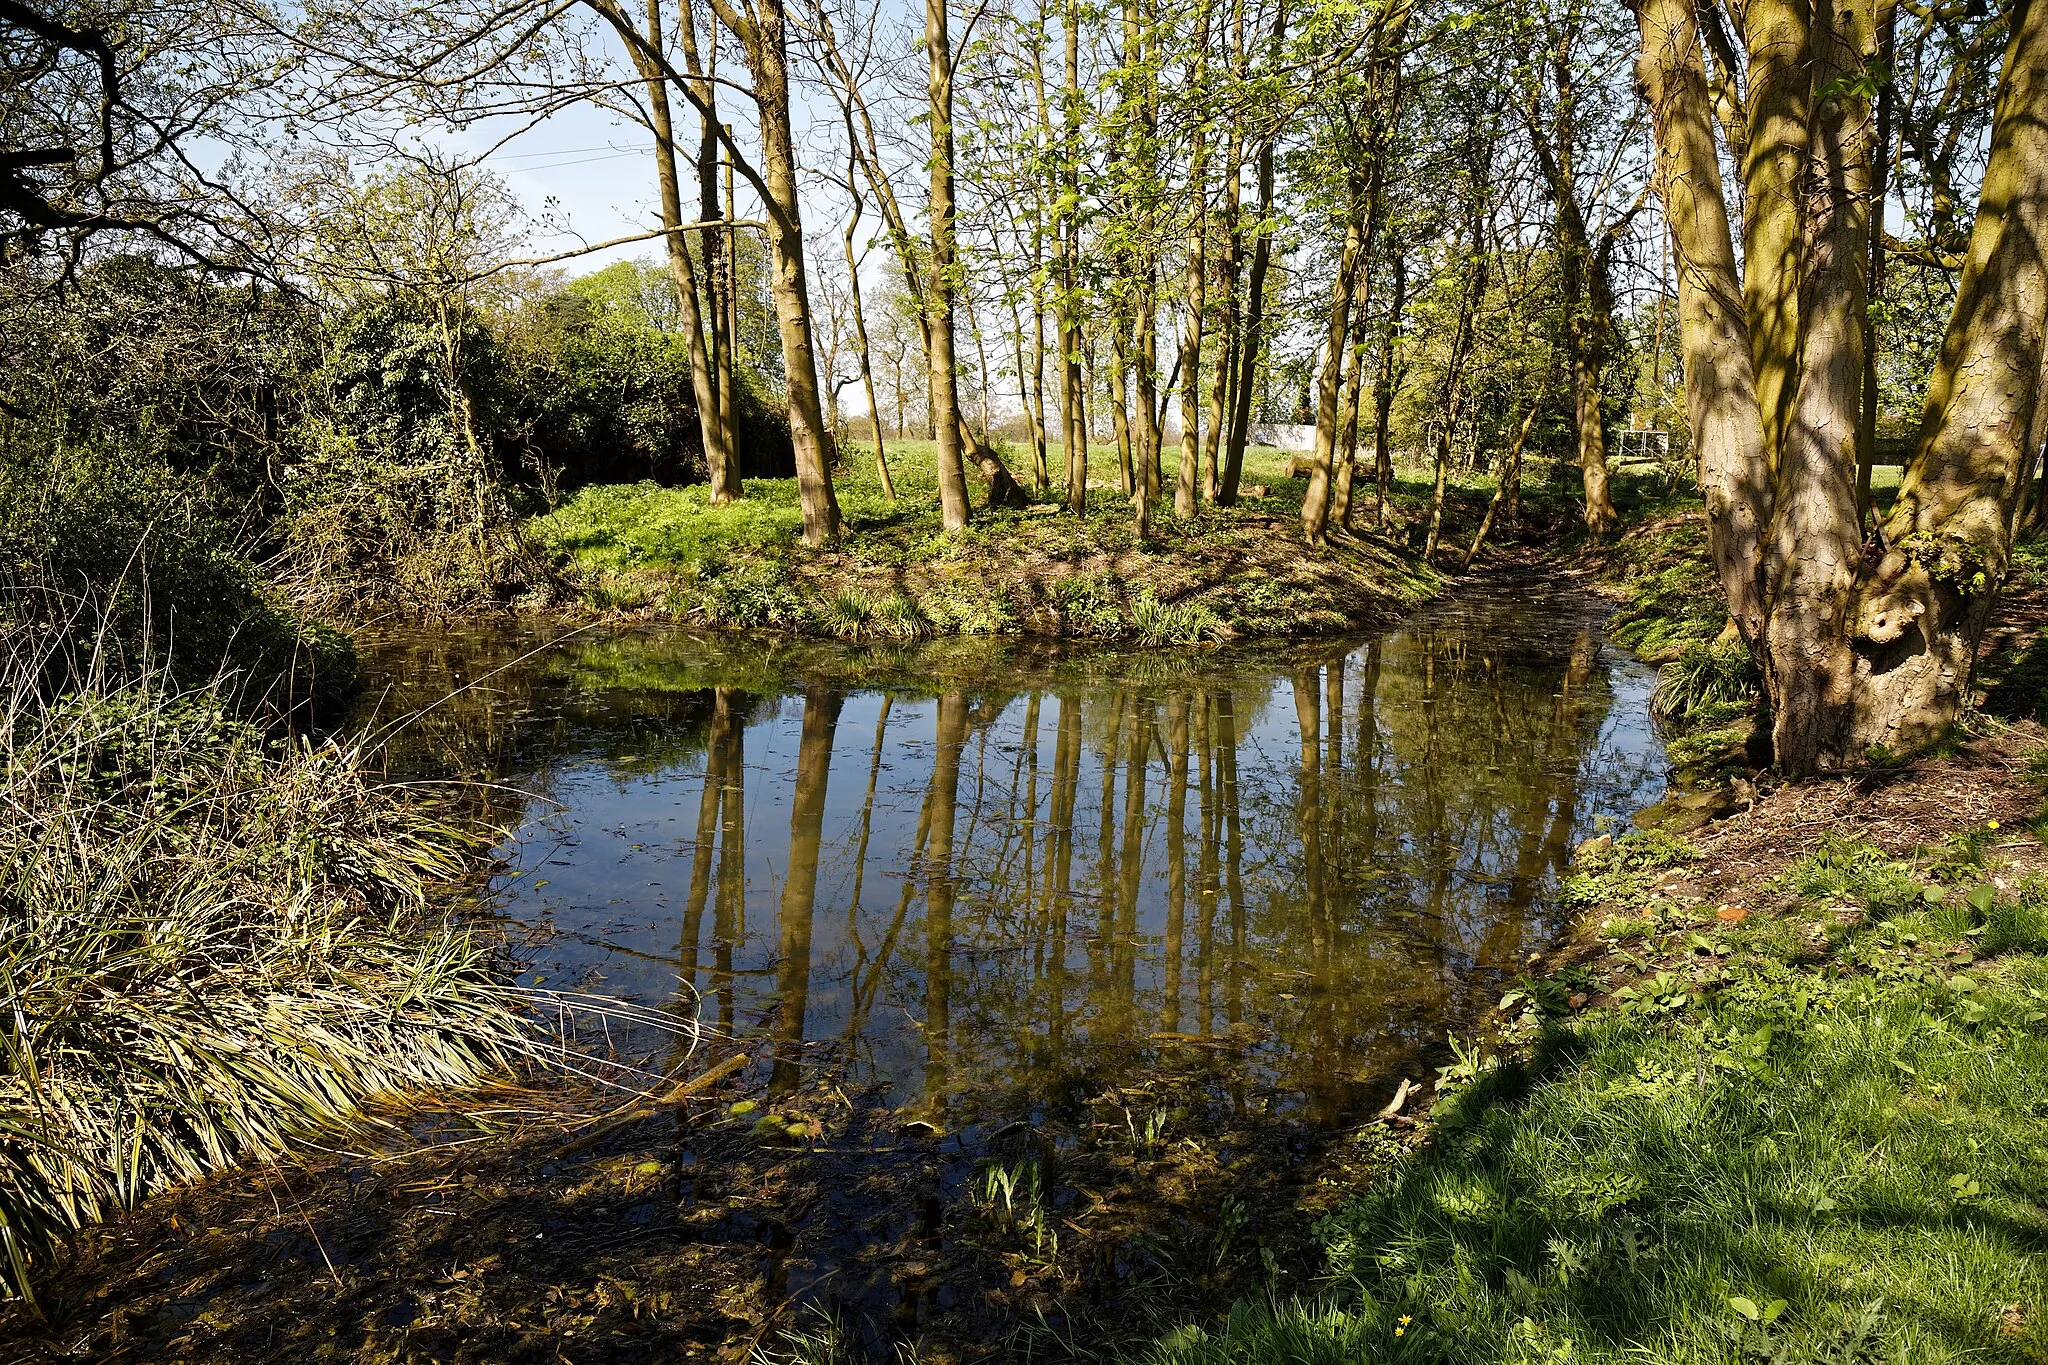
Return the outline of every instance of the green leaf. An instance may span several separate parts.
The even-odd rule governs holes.
[[[1990,884],[1982,884],[1972,889],[1966,896],[1968,904],[1980,914],[1989,915],[1996,901],[1996,891]]]
[[[1728,1299],[1729,1307],[1744,1318],[1752,1322],[1761,1321],[1761,1311],[1754,1301],[1746,1297],[1736,1296]]]

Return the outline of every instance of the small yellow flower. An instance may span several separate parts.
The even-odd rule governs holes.
[[[1412,1323],[1412,1316],[1408,1315],[1402,1315],[1398,1320],[1399,1324],[1404,1327]]]
[[[1405,1335],[1405,1327],[1397,1327],[1394,1336],[1399,1337]]]
[[[1987,827],[1991,830],[1996,830],[2000,828],[2000,822],[1994,819],[1987,822]]]

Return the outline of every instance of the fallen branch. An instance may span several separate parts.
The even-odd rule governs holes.
[[[623,1113],[555,1149],[551,1158],[562,1159],[587,1150],[626,1128],[654,1116],[740,1070],[751,1060],[747,1053],[734,1053],[689,1080],[680,1082],[662,1095]]]
[[[1374,1116],[1374,1122],[1382,1122],[1390,1120],[1398,1115],[1415,1089],[1411,1080],[1403,1078],[1394,1095],[1387,1105]]]

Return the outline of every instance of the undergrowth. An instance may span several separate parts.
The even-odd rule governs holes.
[[[1748,648],[1738,637],[1686,644],[1675,658],[1661,666],[1650,704],[1655,715],[1689,731],[1712,729],[1755,713],[1762,679]]]
[[[61,656],[61,647],[27,632],[0,632],[0,977],[8,1005],[0,1029],[0,1281],[24,1296],[62,1237],[157,1192],[360,1118],[366,1106],[417,1088],[463,1084],[542,1049],[498,962],[497,940],[449,917],[435,889],[473,867],[483,847],[411,792],[382,783],[363,745],[280,736],[242,719],[229,682],[182,686],[158,667],[119,676]]]
[[[911,469],[903,471],[893,504],[865,475],[845,472],[836,481],[846,534],[825,551],[803,547],[795,480],[748,480],[744,499],[713,508],[703,487],[586,486],[551,513],[526,523],[529,536],[594,608],[681,618],[713,627],[767,629],[856,640],[907,640],[936,635],[1046,634],[1156,646],[1201,644],[1240,637],[1328,632],[1391,619],[1435,592],[1438,580],[1404,552],[1381,540],[1352,540],[1314,557],[1302,553],[1282,496],[1180,519],[1161,509],[1143,546],[1134,537],[1127,500],[1110,490],[1091,492],[1085,516],[1075,518],[1050,501],[1022,509],[979,509],[962,533],[944,531],[934,494]]]

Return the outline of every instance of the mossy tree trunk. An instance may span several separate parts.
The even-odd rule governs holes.
[[[2013,13],[1978,213],[1914,450],[1893,509],[1867,541],[1861,532],[1855,482],[1866,334],[1872,115],[1862,76],[1887,17],[1868,0],[1824,0],[1807,12],[1760,0],[1746,16],[1750,67],[1743,268],[1739,275],[1714,141],[1713,109],[1692,8],[1682,0],[1640,0],[1641,76],[1655,118],[1661,187],[1679,256],[1681,348],[1712,553],[1735,627],[1761,662],[1772,707],[1776,763],[1791,775],[1838,768],[1881,748],[1914,748],[1939,735],[1966,705],[1978,640],[2007,566],[2025,464],[2044,436],[2043,364],[2048,305],[2048,7],[2022,0]]]
[[[749,67],[758,114],[761,171],[768,228],[771,292],[784,362],[784,378],[805,543],[820,548],[841,532],[841,518],[829,467],[832,440],[824,425],[809,297],[791,109],[783,0],[710,0],[720,20],[739,42]]]

